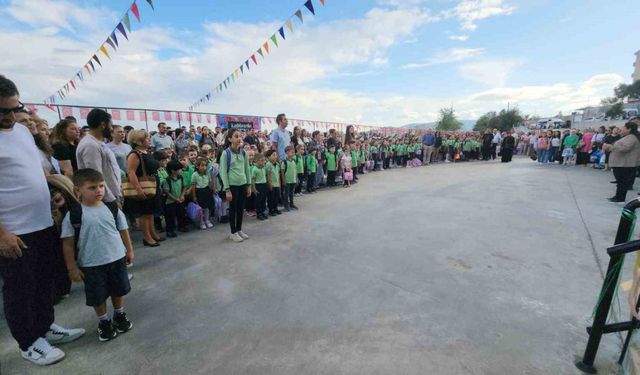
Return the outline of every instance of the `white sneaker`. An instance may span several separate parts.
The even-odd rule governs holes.
[[[207,229],[207,227],[203,222],[200,226],[200,229],[203,230]]]
[[[51,365],[60,361],[65,358],[65,353],[59,349],[51,346],[49,342],[43,338],[38,338],[26,351],[22,351],[21,354],[24,359],[41,366]]]
[[[237,233],[236,233],[229,235],[229,239],[236,243],[243,242],[244,239]]]
[[[45,339],[51,344],[62,344],[72,342],[76,340],[85,334],[85,330],[81,328],[71,329],[64,328],[54,323],[51,326],[49,330],[45,335]]]
[[[212,228],[214,225],[209,221],[208,221],[205,223],[207,228]]]
[[[249,239],[249,236],[242,231],[239,231],[235,234],[237,234],[244,240]]]

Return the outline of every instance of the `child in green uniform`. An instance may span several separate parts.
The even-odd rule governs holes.
[[[276,152],[273,150],[269,150],[264,154],[268,161],[265,168],[269,192],[268,197],[269,216],[275,216],[281,214],[277,206],[280,195],[280,167],[277,161],[278,157]]]
[[[307,182],[306,191],[309,193],[314,193],[315,191],[314,184],[316,176],[317,168],[317,148],[312,147],[309,154],[305,157],[305,161],[307,173]]]
[[[335,186],[337,185],[335,181],[336,179],[337,164],[337,160],[336,147],[332,145],[327,152],[325,150],[325,161],[327,172],[327,186]]]
[[[294,146],[290,145],[285,147],[285,151],[287,159],[281,163],[281,169],[282,179],[284,182],[284,209],[287,213],[292,209],[296,210],[299,208],[294,203],[294,196],[297,178],[297,166],[294,157],[295,151]]]
[[[357,177],[358,165],[358,152],[356,148],[356,145],[355,140],[348,145],[349,147],[351,159],[351,163],[353,175],[353,184],[357,183],[358,179]]]
[[[295,191],[296,195],[301,196],[302,194],[302,187],[304,179],[305,159],[304,161],[305,145],[297,145],[297,152],[294,159],[295,159],[297,174],[297,181]]]
[[[167,237],[173,238],[177,236],[175,232],[176,224],[176,220],[179,231],[184,232],[188,232],[185,218],[185,197],[190,186],[187,185],[182,174],[182,164],[176,161],[172,161],[167,164],[167,169],[169,176],[163,181],[162,188],[165,195],[165,216]]]
[[[202,208],[203,214],[201,219],[200,228],[202,230],[214,227],[210,220],[211,215],[214,211],[215,203],[213,199],[213,192],[211,188],[212,182],[209,174],[207,171],[208,160],[204,158],[201,158],[196,161],[196,172],[194,172],[191,179],[192,183],[191,191],[192,193],[192,200]]]
[[[268,192],[265,164],[265,157],[261,154],[257,154],[255,158],[255,165],[251,168],[252,188],[253,192],[256,197],[256,207],[257,219],[262,221],[268,219],[266,211],[266,203]]]
[[[230,128],[226,133],[225,142],[226,150],[221,154],[220,169],[220,174],[227,201],[230,202],[229,213],[229,218],[231,230],[230,239],[235,242],[241,242],[250,238],[242,230],[242,222],[244,214],[244,209],[245,199],[250,196],[251,192],[250,186],[251,182],[249,167],[248,157],[241,148],[242,138],[241,132],[234,128]]]

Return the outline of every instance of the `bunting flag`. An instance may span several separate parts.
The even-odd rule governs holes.
[[[152,0],[146,0],[151,7],[153,11],[154,10],[155,10]],[[321,0],[321,2],[324,6],[324,0]]]
[[[78,89],[77,83],[85,81],[82,71],[85,70],[91,75],[96,72],[96,66],[94,62],[98,64],[99,68],[104,66],[98,56],[99,54],[103,54],[108,60],[112,59],[106,45],[110,45],[112,49],[112,53],[117,51],[120,46],[117,36],[118,31],[127,41],[129,38],[127,31],[131,34],[131,28],[129,12],[133,13],[137,20],[141,22],[140,10],[136,2],[138,0],[134,0],[127,9],[124,14],[105,40],[91,56],[89,60],[74,74],[72,79],[68,81],[61,89],[58,89],[54,95],[49,95],[44,101],[45,105],[49,105],[55,103],[56,95],[63,101],[72,87],[74,91]],[[146,0],[152,10],[155,10],[152,0]]]
[[[244,61],[244,66],[242,64],[229,75],[220,83],[214,86],[211,91],[196,101],[189,107],[189,111],[192,111],[201,105],[212,100],[214,93],[221,94],[224,90],[228,90],[230,85],[246,73],[244,67],[245,66],[248,73],[250,69],[249,61],[251,60],[257,67],[258,63],[256,54],[260,55],[264,60],[272,51],[272,45],[278,48],[281,41],[286,41],[285,26],[293,34],[293,21],[294,17],[298,18],[302,25],[304,22],[302,9],[307,9],[314,17],[316,13],[316,8],[314,7],[313,0],[306,0],[301,7],[292,14],[252,55]],[[315,0],[320,2],[321,5],[325,6],[325,0]],[[151,0],[147,0],[148,3],[153,7]]]

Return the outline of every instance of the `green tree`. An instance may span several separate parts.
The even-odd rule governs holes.
[[[521,125],[524,123],[524,118],[520,113],[519,109],[516,108],[507,110],[502,109],[498,115],[499,123],[497,128],[501,131],[506,131]]]
[[[603,106],[607,106],[615,104],[619,102],[620,100],[620,98],[616,97],[606,97],[608,98],[603,98],[601,101],[601,105]]]
[[[446,131],[456,131],[462,128],[463,124],[456,117],[453,108],[444,108],[440,110],[440,118],[437,123],[436,128],[437,130]]]
[[[497,113],[495,111],[491,111],[481,116],[476,122],[473,129],[474,131],[483,132],[487,129],[493,129],[498,127],[499,121]]]
[[[624,115],[624,106],[622,102],[620,102],[613,104],[606,112],[606,116],[610,118],[613,118]]]
[[[640,81],[637,81],[630,85],[625,84],[621,84],[614,89],[615,96],[621,100],[630,99],[640,99]]]

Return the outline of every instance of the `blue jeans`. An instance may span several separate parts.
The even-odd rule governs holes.
[[[548,154],[549,152],[550,151],[541,149],[541,150],[538,151],[538,162],[542,164],[543,163],[547,163],[548,161]]]
[[[314,189],[318,189],[318,188],[322,181],[324,177],[324,172],[323,167],[321,163],[318,163],[317,167],[316,176],[314,183]]]
[[[556,146],[551,148],[549,152],[549,160],[552,164],[553,163],[556,161],[556,157],[559,149],[560,148]]]

